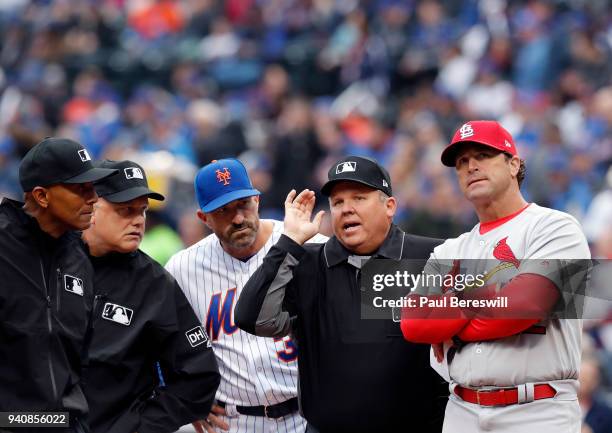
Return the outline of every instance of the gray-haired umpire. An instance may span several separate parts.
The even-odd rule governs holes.
[[[131,161],[103,161],[99,167],[119,170],[117,174],[95,184],[100,199],[94,208],[93,225],[82,234],[88,246],[95,271],[94,289],[95,293],[92,321],[92,337],[89,352],[89,361],[84,375],[85,393],[90,404],[89,424],[93,433],[167,433],[177,430],[181,426],[206,417],[210,411],[220,380],[217,364],[207,336],[185,296],[172,276],[160,265],[138,249],[144,233],[146,213],[149,199],[164,200],[162,195],[149,189],[145,173],[142,167]],[[160,361],[161,381],[156,368],[156,361]]]
[[[36,432],[79,432],[88,431],[82,420],[88,408],[80,385],[81,358],[93,295],[92,278],[93,272],[77,231],[89,228],[94,204],[98,199],[92,183],[117,171],[109,168],[95,168],[86,149],[75,141],[59,138],[46,138],[33,147],[22,160],[19,169],[20,182],[24,193],[24,203],[4,198],[0,207],[0,412],[30,411],[69,412],[69,428],[18,428],[0,427],[3,431]]]

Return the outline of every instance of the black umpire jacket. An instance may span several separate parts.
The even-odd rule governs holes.
[[[410,343],[404,340],[398,323],[391,320],[361,320],[361,294],[358,268],[349,262],[351,254],[334,236],[324,244],[306,244],[302,246],[283,235],[267,254],[262,265],[251,277],[243,289],[235,309],[235,321],[240,328],[256,335],[277,337],[292,332],[298,342],[300,408],[306,420],[322,433],[395,433],[399,431],[425,433],[440,432],[448,394],[447,385],[431,368],[429,360],[430,346]],[[426,259],[440,240],[408,235],[394,225],[374,257],[393,259]]]
[[[93,433],[167,433],[177,430],[180,426],[205,417],[209,414],[220,379],[218,368],[210,343],[195,314],[173,277],[148,256],[139,250],[130,254],[112,253],[102,257],[91,257],[95,272],[94,288],[95,294],[92,322],[92,337],[89,352],[89,362],[84,373],[84,390],[90,405],[89,425]],[[156,361],[159,361],[162,379],[158,374]]]
[[[87,410],[87,405],[80,386],[81,362],[87,325],[93,297],[92,268],[80,239],[80,234],[69,232],[56,239],[41,230],[36,219],[29,216],[22,209],[23,203],[4,198],[0,206],[0,411],[69,411],[72,417],[81,417]],[[22,433],[30,429],[18,428]]]

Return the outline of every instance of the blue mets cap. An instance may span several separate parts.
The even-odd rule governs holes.
[[[232,201],[261,194],[258,190],[253,188],[245,167],[241,162],[236,159],[222,159],[220,160],[214,160],[200,169],[197,174],[194,183],[197,199],[200,207],[203,212],[211,212],[227,204]]]

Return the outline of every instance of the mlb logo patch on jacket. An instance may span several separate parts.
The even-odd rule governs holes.
[[[105,319],[111,321],[127,326],[129,326],[131,322],[134,313],[132,309],[113,303],[107,302],[104,306],[101,316]]]
[[[83,282],[80,278],[65,274],[64,277],[64,287],[66,291],[82,296],[84,295],[83,288]]]

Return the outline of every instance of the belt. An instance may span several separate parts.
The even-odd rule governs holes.
[[[298,411],[298,400],[296,396],[290,399],[280,403],[268,406],[236,406],[237,412],[244,415],[259,416],[276,419],[277,419]],[[227,403],[218,401],[217,404],[222,407],[226,407]]]
[[[487,390],[476,390],[467,388],[457,385],[453,392],[464,401],[482,406],[504,406],[522,403],[529,401],[552,398],[556,395],[556,391],[550,384],[536,384],[533,388],[533,398],[528,400],[523,397],[522,401],[519,401],[519,387]]]

